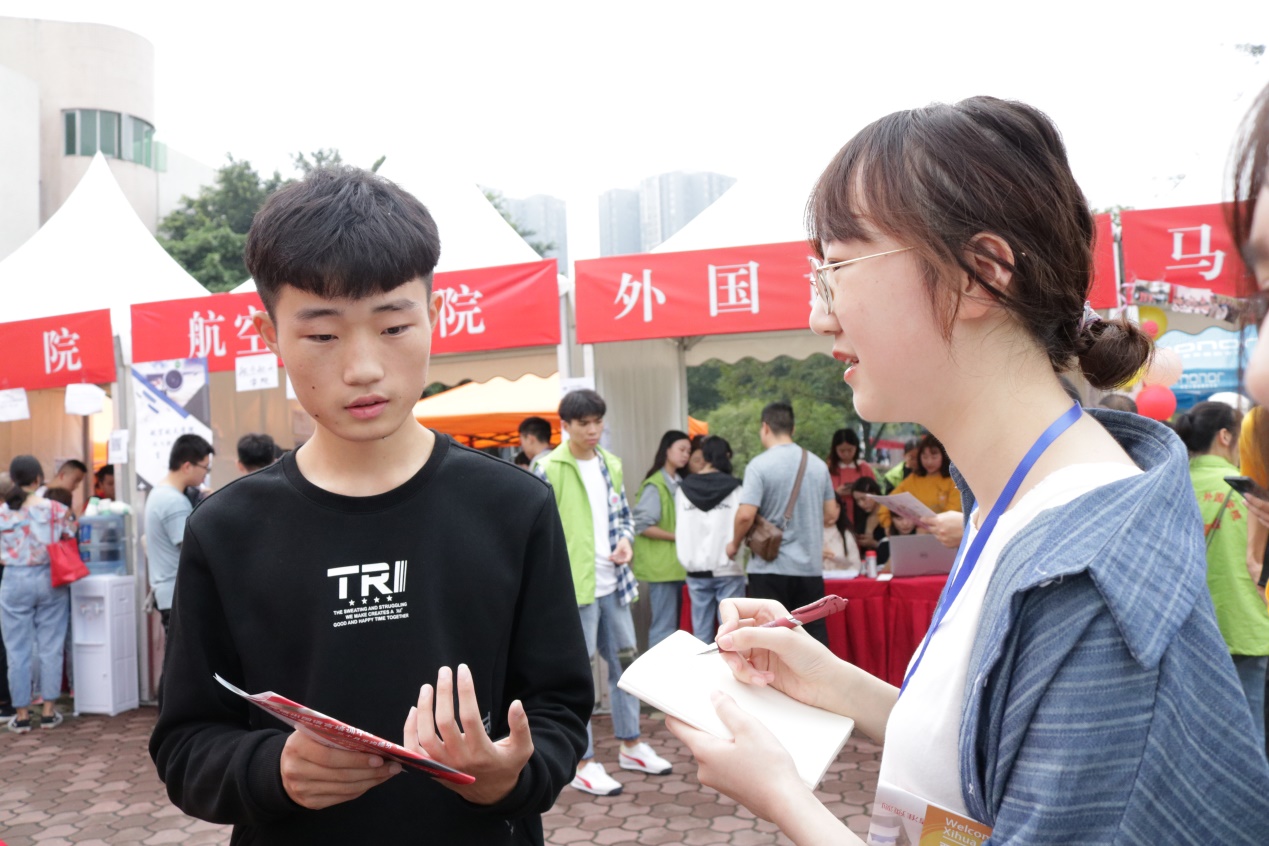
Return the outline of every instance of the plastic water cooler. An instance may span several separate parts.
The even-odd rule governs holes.
[[[92,575],[71,584],[72,640],[76,712],[113,715],[139,707],[137,634],[135,579],[132,575]]]
[[[121,575],[127,573],[127,534],[124,516],[111,514],[89,517],[81,517],[80,522],[79,535],[80,555],[93,575]]]

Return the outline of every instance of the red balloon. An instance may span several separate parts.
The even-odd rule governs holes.
[[[1156,338],[1159,332],[1159,327],[1156,321],[1152,320],[1146,320],[1141,323],[1140,329],[1151,338]]]
[[[1143,388],[1138,394],[1136,398],[1139,414],[1158,421],[1164,421],[1171,417],[1177,406],[1177,398],[1170,388],[1160,385],[1150,385]]]

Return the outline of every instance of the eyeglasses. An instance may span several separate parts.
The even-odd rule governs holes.
[[[812,270],[812,283],[815,294],[825,306],[826,310],[831,313],[833,309],[834,301],[829,271],[848,265],[879,257],[907,251],[913,247],[904,247],[842,261],[824,264],[814,257],[808,257]]]
[[[194,464],[193,466],[200,469],[204,470],[206,472],[210,472],[211,462],[209,461],[205,464]]]

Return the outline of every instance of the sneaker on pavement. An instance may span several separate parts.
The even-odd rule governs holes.
[[[40,729],[50,730],[62,724],[64,718],[62,714],[56,710],[50,715],[42,715],[40,725]]]
[[[30,719],[19,720],[15,714],[7,723],[7,727],[10,732],[20,734],[29,732],[31,729]]]
[[[655,753],[647,742],[641,742],[632,747],[628,748],[622,743],[619,753],[619,764],[622,769],[635,770],[655,775],[662,775],[669,774],[672,770],[672,764]]]
[[[584,765],[571,782],[573,788],[595,795],[604,796],[619,795],[622,791],[622,785],[606,773],[605,769],[602,764],[592,760]]]

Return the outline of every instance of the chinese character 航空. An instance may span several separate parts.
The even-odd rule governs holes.
[[[188,358],[205,358],[213,356],[223,356],[227,353],[225,347],[220,338],[220,324],[224,322],[224,315],[217,316],[212,310],[208,308],[207,316],[203,317],[200,311],[194,312],[189,321],[189,335],[190,345]]]
[[[756,314],[760,312],[759,294],[758,263],[753,261],[743,264],[719,266],[709,265],[709,294],[710,316],[715,317],[723,313],[746,312]]]
[[[486,327],[480,316],[482,311],[477,301],[484,296],[480,291],[471,289],[465,284],[461,284],[458,290],[450,288],[440,290],[442,297],[439,324],[442,338],[466,332],[468,334],[480,334],[485,332]]]
[[[1211,281],[1218,277],[1223,269],[1224,251],[1211,249],[1211,225],[1203,224],[1199,226],[1169,229],[1173,239],[1172,259],[1177,262],[1192,261],[1192,263],[1168,265],[1167,270],[1186,269],[1196,269],[1205,280]],[[1197,251],[1187,253],[1184,248],[1186,239],[1186,233],[1197,233]]]
[[[661,290],[654,287],[651,282],[651,269],[643,269],[642,274],[642,279],[638,280],[627,272],[622,274],[619,290],[613,304],[624,304],[624,309],[617,315],[616,319],[621,319],[631,312],[635,305],[642,302],[643,322],[652,322],[652,307],[654,298],[657,305],[664,305],[666,301],[666,296]]]
[[[237,338],[248,342],[250,348],[246,350],[239,349],[239,354],[244,355],[255,354],[267,352],[262,338],[255,329],[250,312],[235,317],[234,325],[237,330]]]
[[[82,362],[79,357],[79,351],[77,345],[80,335],[64,327],[59,330],[51,330],[43,332],[43,342],[44,364],[46,374],[62,371],[77,371],[82,369]]]

